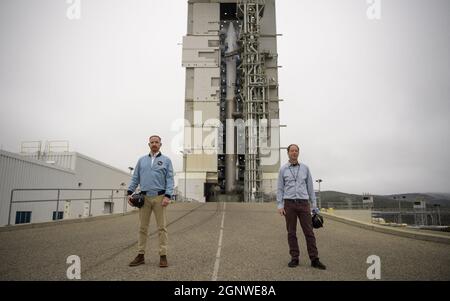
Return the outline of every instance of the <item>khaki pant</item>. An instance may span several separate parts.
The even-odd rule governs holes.
[[[161,196],[151,197],[146,196],[144,206],[139,209],[139,214],[140,224],[138,242],[138,254],[145,254],[146,247],[148,235],[148,231],[152,210],[155,216],[158,230],[159,238],[159,252],[160,256],[167,255],[168,247],[168,235],[166,225],[166,208],[161,205],[164,198],[164,195]]]

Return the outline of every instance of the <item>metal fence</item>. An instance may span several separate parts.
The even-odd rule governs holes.
[[[372,210],[372,218],[383,218],[387,222],[402,224],[404,223],[407,224],[421,226],[437,226],[450,225],[450,208],[433,208],[415,209],[407,208],[409,209],[389,208],[376,208]]]

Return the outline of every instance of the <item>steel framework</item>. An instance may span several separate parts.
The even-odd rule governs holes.
[[[260,51],[261,23],[261,19],[264,13],[265,4],[265,0],[238,0],[237,9],[238,18],[243,21],[240,34],[241,59],[241,63],[238,67],[241,75],[242,88],[240,94],[244,106],[243,111],[244,120],[246,124],[245,137],[245,165],[244,198],[245,202],[263,202],[262,185],[261,148],[261,133],[266,131],[267,124],[262,124],[261,119],[269,120],[269,107],[268,92],[269,86],[266,74],[265,59],[265,54]]]

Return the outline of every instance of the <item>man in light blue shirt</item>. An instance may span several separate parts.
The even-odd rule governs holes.
[[[173,194],[174,186],[174,174],[171,160],[159,151],[162,145],[160,136],[152,136],[149,140],[150,153],[140,158],[137,164],[128,190],[129,200],[129,204],[133,205],[130,197],[140,185],[141,194],[145,195],[145,201],[143,207],[139,209],[139,216],[140,224],[138,242],[138,256],[129,265],[133,267],[146,263],[144,257],[151,214],[153,211],[155,216],[159,234],[159,243],[160,267],[167,267],[168,235],[166,225],[166,208],[170,203]]]
[[[313,231],[310,202],[312,203],[313,213],[318,213],[319,209],[317,207],[316,200],[311,173],[308,167],[304,164],[298,162],[299,150],[298,145],[293,144],[288,147],[289,162],[281,167],[278,180],[277,201],[277,206],[279,214],[285,217],[288,234],[288,242],[290,251],[291,259],[288,265],[290,267],[295,267],[299,265],[299,247],[296,233],[297,225],[297,218],[298,218],[306,239],[307,248],[312,267],[320,269],[327,269],[319,260],[315,236]]]

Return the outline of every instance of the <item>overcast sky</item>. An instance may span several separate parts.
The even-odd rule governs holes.
[[[282,37],[278,39],[280,89],[281,107],[281,123],[288,126],[281,131],[282,146],[297,142],[301,148],[301,160],[309,166],[315,179],[323,179],[322,190],[334,190],[358,194],[366,192],[380,194],[415,192],[450,192],[450,0],[381,0],[381,19],[370,20],[367,15],[369,5],[366,0],[277,0],[277,28]],[[185,70],[181,67],[182,39],[187,30],[187,0],[115,0],[81,0],[81,19],[69,20],[66,12],[71,5],[64,0],[0,0],[0,142],[2,149],[18,153],[21,141],[69,140],[72,151],[77,151],[124,170],[136,164],[137,159],[148,151],[147,140],[149,135],[156,133],[163,137],[163,151],[172,158],[176,170],[182,170],[182,158],[170,145],[177,132],[171,130],[174,120],[184,118]],[[283,161],[288,160],[283,151]]]

